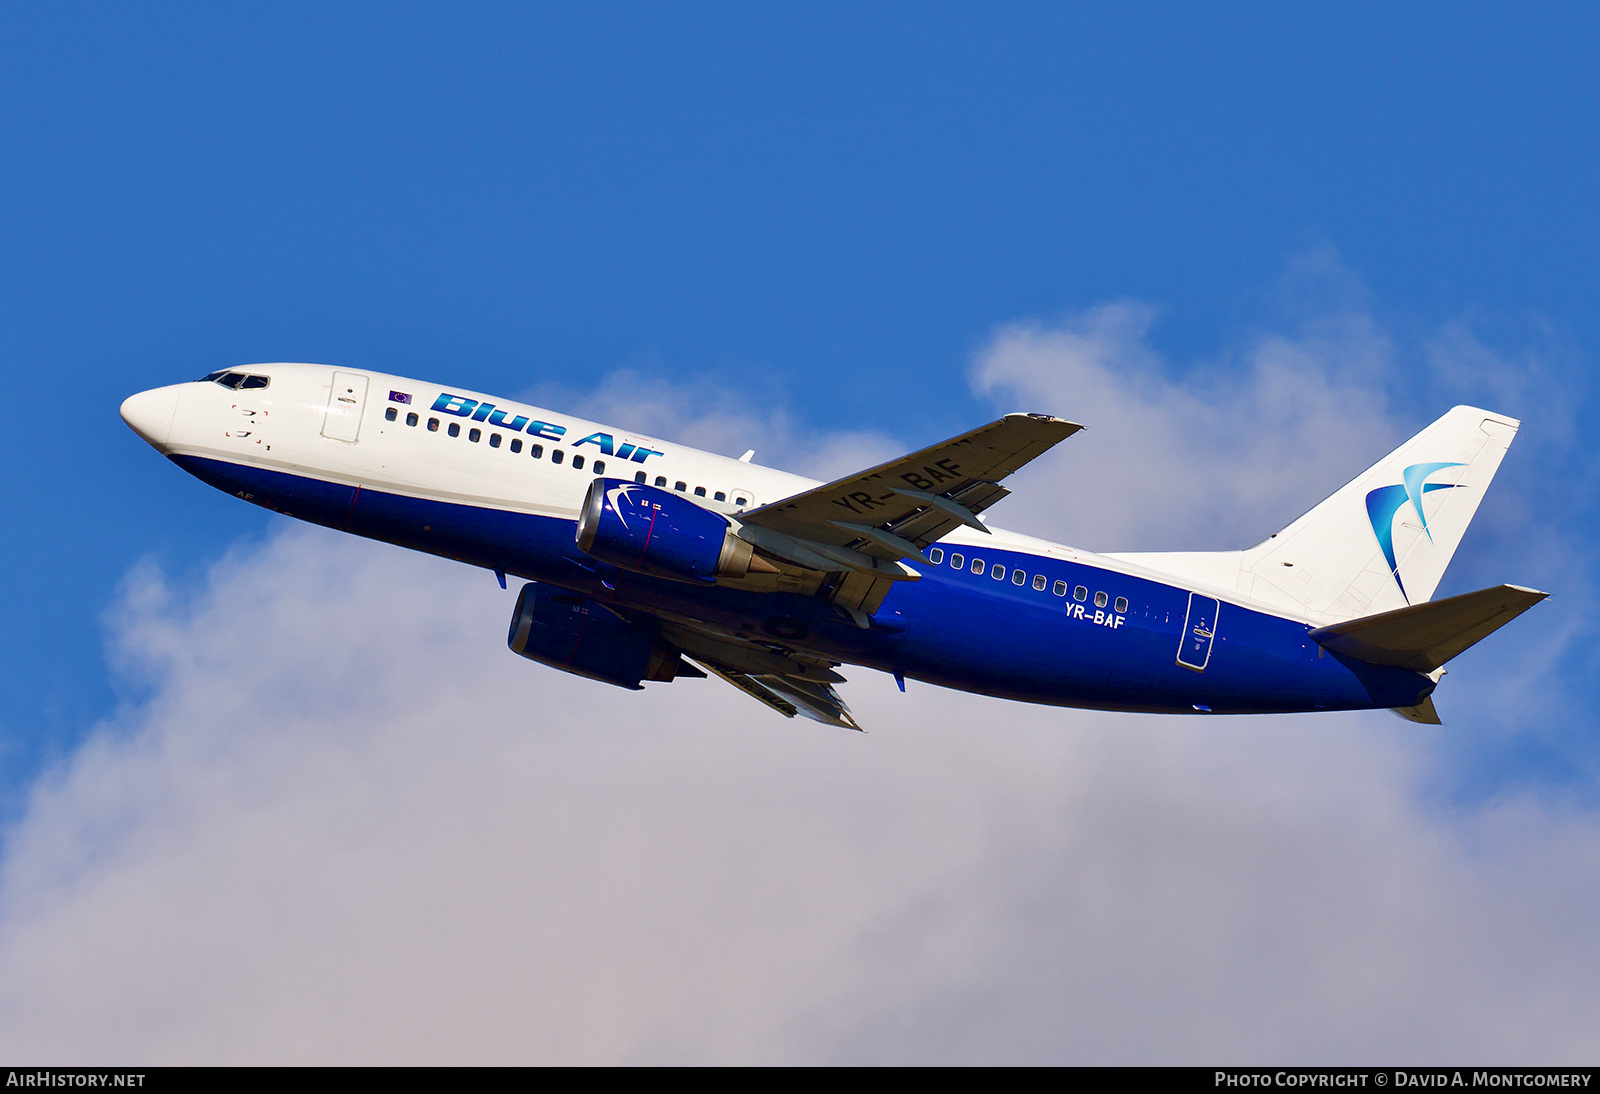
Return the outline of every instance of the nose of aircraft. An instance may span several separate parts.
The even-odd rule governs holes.
[[[120,413],[126,424],[143,439],[159,449],[168,441],[178,402],[178,390],[174,387],[162,387],[141,392],[127,398],[121,406]]]

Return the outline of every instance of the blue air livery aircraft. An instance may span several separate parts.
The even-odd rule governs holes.
[[[622,429],[490,396],[394,376],[306,364],[267,364],[228,370],[129,397],[120,410],[129,427],[182,468],[213,487],[285,515],[446,557],[525,580],[510,624],[510,649],[535,662],[625,688],[713,674],[783,714],[859,729],[835,686],[846,663],[957,689],[1033,703],[1145,712],[1253,713],[1389,708],[1417,722],[1438,722],[1431,696],[1449,660],[1547,595],[1509,584],[1436,601],[1430,599],[1519,426],[1515,419],[1458,406],[1329,498],[1258,545],[1233,552],[1102,555],[990,527],[983,514],[1009,492],[1002,480],[1082,427],[1045,414],[1014,414],[885,464],[825,484]]]

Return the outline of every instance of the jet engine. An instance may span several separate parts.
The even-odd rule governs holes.
[[[734,534],[729,519],[699,505],[680,494],[628,480],[598,477],[591,483],[577,522],[576,543],[587,555],[620,568],[675,580],[711,584],[718,578],[743,578],[751,571],[777,573],[777,568],[753,556],[751,545]]]
[[[684,663],[677,648],[661,639],[654,624],[627,621],[592,600],[532,581],[521,589],[508,635],[508,645],[516,654],[561,670],[638,691],[643,680],[667,682],[678,676],[704,676],[700,671]]]

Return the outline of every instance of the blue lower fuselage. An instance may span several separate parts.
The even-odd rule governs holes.
[[[576,545],[573,520],[405,496],[197,456],[172,456],[173,461],[209,485],[285,515],[566,589],[614,606],[714,625],[749,639],[971,692],[1035,703],[1134,711],[1241,713],[1409,707],[1418,704],[1435,686],[1426,675],[1327,654],[1309,635],[1310,625],[1223,600],[1205,622],[1204,657],[1187,656],[1199,669],[1179,662],[1180,648],[1195,630],[1195,598],[1214,605],[1216,600],[1175,585],[1064,559],[1005,549],[971,548],[966,557],[983,559],[984,573],[946,565],[924,569],[921,581],[898,583],[864,630],[824,599],[785,593],[762,593],[655,578],[618,569],[588,557]],[[1052,594],[1057,582],[1087,591],[1084,601]],[[1020,568],[1029,578],[1020,586],[1009,579]],[[1120,597],[1128,603],[1124,612],[1110,610]],[[1036,575],[1045,577],[1045,590],[1034,589]]]

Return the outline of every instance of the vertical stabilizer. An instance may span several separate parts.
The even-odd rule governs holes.
[[[1171,554],[1120,554],[1112,556],[1311,616],[1338,621],[1395,610],[1430,600],[1520,425],[1517,420],[1477,408],[1457,406],[1323,502],[1258,546],[1242,552]]]
[[[1240,588],[1256,599],[1298,607],[1326,617],[1345,619],[1398,609],[1430,600],[1521,423],[1481,409],[1457,406],[1314,509],[1242,556]]]

